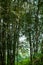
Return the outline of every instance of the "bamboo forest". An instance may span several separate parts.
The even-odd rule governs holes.
[[[0,0],[0,65],[43,65],[43,0]]]

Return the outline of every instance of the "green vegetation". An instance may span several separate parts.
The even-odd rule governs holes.
[[[0,0],[0,65],[43,65],[43,0]]]

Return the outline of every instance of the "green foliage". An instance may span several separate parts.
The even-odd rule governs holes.
[[[0,59],[1,57],[0,65],[4,65],[2,64],[6,65],[5,62],[6,64],[5,58],[6,60],[6,55],[7,57],[7,65],[39,65],[43,65],[43,42],[42,44],[43,36],[43,2],[42,2],[39,0],[1,0],[0,3],[0,13],[1,11],[0,16]],[[22,36],[25,36],[26,39],[24,40],[25,42],[22,41],[23,37]],[[21,42],[19,40],[21,34],[21,37],[22,37]],[[41,52],[40,54],[39,52],[39,47]],[[15,58],[17,55],[17,59],[15,61]],[[22,57],[25,56],[25,59]],[[30,57],[29,59],[29,55],[30,53]],[[21,51],[22,54],[20,54]],[[27,47],[28,45],[28,49]],[[20,53],[19,51],[20,49]],[[7,55],[6,54],[7,51]],[[27,52],[27,56],[26,54]],[[28,60],[27,58],[28,56]]]
[[[18,65],[29,65],[30,60],[29,59],[25,59],[20,62],[18,62]],[[17,61],[16,64],[17,65]]]
[[[37,57],[33,58],[32,65],[42,65],[43,64],[43,60],[42,62],[41,59],[43,56],[42,54],[37,54]],[[16,61],[16,65],[18,64],[19,65],[31,65],[31,60],[27,58],[27,59],[22,60],[22,61],[17,63]]]

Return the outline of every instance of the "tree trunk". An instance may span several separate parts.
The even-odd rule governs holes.
[[[31,31],[29,31],[29,37],[30,49],[30,58],[31,64],[29,65],[32,65],[32,47],[31,36]]]

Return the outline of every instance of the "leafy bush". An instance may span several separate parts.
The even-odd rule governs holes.
[[[29,65],[30,60],[28,59],[24,59],[23,61],[19,62],[18,61],[18,65]],[[17,61],[16,64],[17,65]]]

